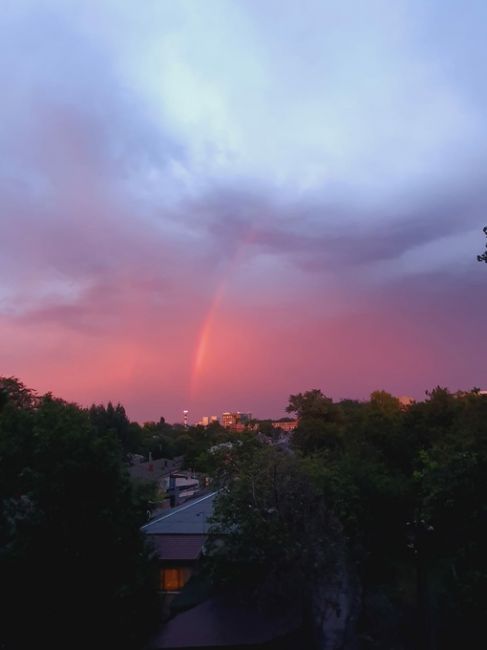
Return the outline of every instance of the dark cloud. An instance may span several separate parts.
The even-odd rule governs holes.
[[[191,205],[190,213],[196,227],[207,231],[218,249],[231,255],[243,243],[253,248],[256,253],[260,251],[286,256],[307,271],[339,270],[345,267],[366,265],[382,261],[393,261],[414,248],[432,243],[446,237],[459,235],[483,224],[487,210],[487,193],[484,184],[473,183],[471,187],[460,185],[456,188],[446,187],[441,191],[436,190],[432,196],[394,203],[373,213],[367,208],[348,207],[344,198],[342,206],[330,205],[325,201],[309,203],[304,199],[300,202],[281,203],[263,192],[218,192]]]

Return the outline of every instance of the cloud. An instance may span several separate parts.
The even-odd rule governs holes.
[[[217,249],[232,256],[242,244],[248,247],[249,255],[263,253],[286,256],[296,265],[310,272],[340,271],[350,267],[365,266],[384,261],[393,262],[412,250],[451,237],[459,236],[472,229],[481,227],[487,207],[487,195],[484,182],[474,182],[468,185],[460,184],[456,187],[434,188],[429,196],[415,197],[380,208],[373,213],[365,206],[361,208],[347,203],[345,198],[341,205],[328,203],[324,197],[320,199],[282,202],[275,198],[275,192],[251,191],[214,191],[209,197],[200,197],[197,203],[192,204],[189,211],[195,227],[206,231]]]
[[[3,41],[3,56],[17,61],[16,74],[5,68],[0,73],[0,80],[7,99],[0,108],[0,137],[5,144],[0,155],[0,193],[2,201],[0,252],[3,292],[9,296],[7,308],[16,311],[32,309],[39,315],[59,313],[69,318],[78,312],[83,301],[89,302],[102,293],[120,295],[122,285],[129,294],[137,277],[139,293],[167,293],[171,284],[170,271],[178,255],[177,244],[152,216],[155,207],[144,196],[144,185],[156,174],[160,185],[175,186],[172,169],[175,162],[184,163],[184,147],[166,130],[152,123],[140,99],[123,86],[107,53],[61,15],[34,11],[11,25],[17,37]],[[170,213],[169,209],[159,201],[158,209]]]
[[[295,23],[287,12],[273,35],[274,15],[257,3],[224,10],[215,29],[212,14],[189,2],[167,10],[151,5],[146,15],[115,2],[96,10],[74,2],[71,15],[61,2],[12,4],[2,17],[4,38],[0,39],[0,285],[0,372],[18,375],[33,386],[82,401],[122,398],[135,418],[177,417],[189,398],[189,385],[203,325],[208,322],[206,353],[191,408],[203,411],[232,408],[279,414],[288,394],[317,384],[336,395],[364,396],[376,386],[409,393],[441,382],[456,386],[482,383],[478,349],[485,309],[479,297],[486,282],[476,262],[487,205],[482,146],[486,136],[475,117],[484,102],[481,94],[469,95],[470,77],[457,86],[437,68],[417,77],[415,65],[400,66],[410,47],[406,23],[392,11],[384,19],[401,41],[390,66],[382,57],[391,44],[379,21],[377,46],[356,20],[352,21],[365,60],[342,48],[337,34],[323,46],[321,27],[299,50],[299,29],[308,28],[319,5]],[[356,71],[379,75],[378,90]],[[416,89],[415,101],[403,103],[406,93]],[[291,34],[295,47],[286,51],[286,37]],[[341,9],[326,16],[344,20]],[[479,244],[468,239],[478,229]],[[445,155],[458,145],[458,157]]]

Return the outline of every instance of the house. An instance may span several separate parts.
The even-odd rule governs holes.
[[[160,484],[162,478],[180,467],[181,463],[181,458],[171,459],[164,459],[164,458],[153,460],[151,459],[147,462],[139,460],[144,458],[139,455],[134,455],[132,464],[128,466],[128,471],[130,476],[133,480],[153,482]]]
[[[213,511],[213,502],[216,491],[199,498],[192,500],[165,513],[143,526],[141,530],[147,535],[159,559],[160,567],[160,588],[162,593],[172,596],[180,592],[193,573],[207,537],[209,526],[209,520]],[[165,598],[165,605],[167,606],[173,598]]]
[[[197,496],[200,490],[200,481],[190,472],[172,472],[169,476],[164,478],[164,485],[166,492],[170,497],[172,507],[179,505],[183,502]]]
[[[282,420],[272,421],[272,425],[275,429],[279,429],[283,431],[288,433],[292,432],[297,428],[298,424],[298,420],[286,419],[280,419]]]
[[[148,537],[159,558],[160,588],[163,599],[162,608],[162,625],[149,646],[154,650],[189,649],[224,650],[251,649],[290,650],[302,645],[303,637],[300,614],[294,611],[264,612],[254,601],[242,598],[234,590],[223,593],[206,593],[196,599],[186,598],[185,606],[176,613],[170,608],[175,597],[184,598],[191,587],[188,583],[193,576],[192,584],[202,578],[198,575],[198,563],[208,536],[214,503],[217,492],[212,492],[173,509],[143,526],[142,530]]]

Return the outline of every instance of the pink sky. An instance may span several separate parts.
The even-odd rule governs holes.
[[[0,68],[3,97],[0,114],[0,375],[17,375],[26,385],[84,404],[121,401],[132,419],[178,421],[187,407],[192,421],[227,410],[251,411],[258,417],[282,417],[289,394],[317,387],[332,397],[366,398],[375,388],[418,397],[439,383],[455,390],[487,385],[482,345],[486,319],[486,269],[475,260],[483,245],[481,230],[487,215],[485,99],[472,66],[462,76],[455,73],[473,39],[480,21],[473,17],[463,49],[444,42],[441,33],[423,38],[437,23],[413,1],[407,17],[383,6],[372,29],[358,16],[342,16],[349,31],[323,39],[328,23],[321,3],[310,3],[309,17],[286,10],[277,26],[264,8],[250,3],[218,3],[220,22],[212,23],[195,2],[154,4],[143,17],[134,6],[111,3],[97,9],[76,1],[72,13],[53,0],[46,11],[29,1],[4,11],[0,57],[13,65]],[[346,47],[352,35],[358,52]]]

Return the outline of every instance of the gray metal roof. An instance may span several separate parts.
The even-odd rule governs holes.
[[[141,530],[147,534],[152,535],[160,535],[195,534],[199,535],[207,533],[209,526],[208,519],[213,515],[213,502],[217,492],[214,492],[209,494],[175,508],[163,515],[143,526]]]

